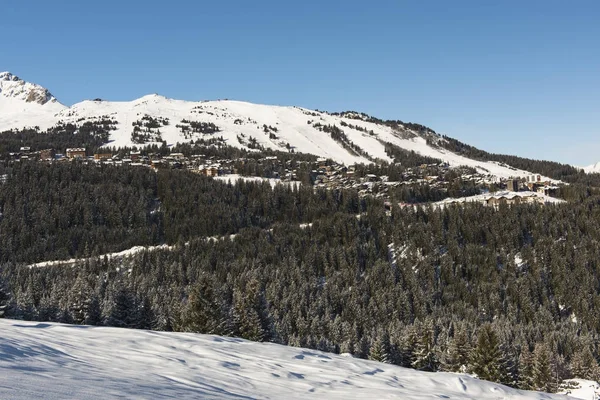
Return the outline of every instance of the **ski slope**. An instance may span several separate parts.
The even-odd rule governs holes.
[[[161,399],[165,398],[188,399],[416,399],[568,399],[564,396],[522,391],[456,374],[419,372],[386,364],[280,345],[255,343],[239,339],[206,335],[158,332],[5,320],[0,319],[0,398],[18,400],[39,398],[50,399]]]
[[[298,152],[313,154],[347,164],[367,163],[377,159],[392,161],[385,152],[385,142],[390,142],[402,148],[445,161],[451,166],[472,166],[480,172],[500,177],[525,177],[530,173],[494,163],[473,160],[440,148],[428,145],[425,138],[405,127],[395,130],[387,126],[356,119],[331,115],[327,113],[291,106],[279,106],[263,105],[239,101],[223,100],[195,102],[171,99],[155,94],[124,102],[98,101],[84,101],[69,107],[62,105],[44,87],[23,81],[9,73],[0,73],[0,131],[38,126],[43,130],[56,126],[59,122],[80,125],[88,121],[108,118],[115,122],[115,129],[111,134],[109,146],[119,147],[135,145],[132,141],[133,124],[140,121],[146,116],[168,120],[168,125],[160,126],[160,138],[170,145],[203,138],[222,137],[228,145],[247,149],[251,140],[263,147],[276,150],[287,151],[291,148]],[[329,134],[318,129],[315,125],[335,125],[343,130],[348,139],[367,155],[350,152]],[[214,123],[221,130],[213,134],[196,133],[187,137],[178,126],[184,121]],[[31,98],[43,100],[30,103]]]

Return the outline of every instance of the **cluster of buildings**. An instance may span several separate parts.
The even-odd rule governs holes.
[[[493,175],[477,173],[473,170],[452,169],[456,173],[448,175],[449,167],[448,163],[432,164],[424,164],[417,167],[405,168],[396,176],[365,174],[363,167],[347,166],[324,159],[318,159],[316,163],[304,161],[283,161],[274,156],[268,156],[261,159],[251,159],[255,165],[269,165],[270,174],[267,178],[282,180],[282,182],[299,180],[299,167],[304,167],[304,171],[310,171],[310,180],[315,187],[329,189],[356,189],[360,197],[372,196],[389,201],[391,189],[401,186],[426,185],[443,191],[448,190],[454,179],[459,179],[483,190],[506,190],[493,194],[487,194],[466,198],[443,200],[443,204],[458,203],[466,201],[477,201],[487,205],[496,206],[500,204],[543,203],[556,194],[558,187],[542,179],[541,175],[532,175],[519,179],[501,179]],[[244,167],[250,160],[242,158],[238,159],[220,159],[203,155],[195,155],[187,156],[182,153],[173,152],[167,155],[149,153],[145,154],[135,150],[114,154],[108,151],[99,151],[90,156],[85,148],[67,148],[64,155],[49,149],[32,152],[29,147],[22,147],[18,153],[10,153],[14,160],[34,160],[60,162],[71,160],[112,165],[136,165],[159,169],[164,168],[183,169],[209,177],[222,176],[239,173],[238,168],[244,168],[246,173],[253,169]]]
[[[521,179],[510,179],[505,181],[506,189],[512,192],[519,192],[523,191],[534,192],[546,195],[547,196],[554,196],[559,188],[555,185],[554,185],[549,181],[542,181],[542,177],[539,175],[529,175],[525,178]]]
[[[532,192],[524,191],[520,192],[506,191],[500,191],[493,193],[488,193],[475,196],[456,198],[449,198],[436,203],[435,204],[442,207],[453,204],[472,203],[478,203],[496,208],[502,205],[535,204],[540,204],[561,203],[565,201],[537,192]]]

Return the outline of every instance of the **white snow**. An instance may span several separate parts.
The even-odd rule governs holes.
[[[565,382],[570,384],[572,386],[577,387],[574,389],[566,389],[559,393],[569,394],[568,395],[573,398],[585,400],[596,400],[600,399],[600,385],[598,382],[580,379],[572,379]]]
[[[398,132],[389,127],[368,122],[341,117],[297,107],[272,106],[225,100],[195,102],[170,99],[155,94],[126,102],[94,101],[84,101],[69,107],[64,106],[53,99],[43,105],[25,102],[22,95],[5,97],[0,96],[0,131],[36,126],[45,129],[55,126],[58,122],[79,124],[101,117],[108,117],[118,122],[108,145],[118,147],[134,145],[131,139],[132,124],[146,116],[169,118],[169,125],[160,127],[161,137],[168,145],[200,138],[221,137],[230,145],[246,149],[251,138],[265,148],[288,151],[287,144],[298,152],[309,153],[328,158],[347,164],[370,161],[366,158],[352,154],[328,134],[315,128],[312,124],[335,125],[342,128],[348,138],[371,157],[390,161],[381,142],[390,142],[402,148],[443,160],[453,167],[464,165],[476,168],[479,172],[501,177],[524,177],[532,173],[489,162],[475,161],[440,148],[428,146],[424,137]],[[183,119],[199,122],[212,122],[222,130],[212,135],[195,134],[190,138],[185,138],[177,126]],[[264,125],[276,128],[277,139],[272,139],[263,130]],[[372,131],[372,135],[363,131],[341,126],[342,122]],[[39,86],[25,82],[21,85],[46,91]],[[1,85],[17,85],[12,81],[4,80]],[[242,144],[237,140],[244,135]],[[9,90],[1,87],[2,93]]]
[[[244,176],[235,174],[226,175],[220,176],[213,178],[227,183],[235,184],[239,179],[248,182],[269,182],[272,187],[274,187],[278,184],[282,184],[287,186],[291,186],[295,187],[301,184],[299,181],[281,181],[280,179],[270,178],[256,177],[248,176]]]
[[[584,167],[581,168],[587,173],[600,173],[600,162],[597,162],[597,163]]]
[[[0,72],[0,131],[8,130],[16,127],[21,128],[26,127],[43,126],[48,125],[50,121],[55,121],[58,113],[68,107],[61,104],[44,88],[38,85],[24,81],[9,72]]]
[[[498,191],[500,192],[490,193],[458,198],[448,198],[432,204],[441,207],[452,204],[470,202],[479,202],[483,203],[492,198],[499,199],[504,198],[509,199],[513,199],[516,197],[520,197],[523,202],[530,201],[534,203],[554,204],[565,203],[565,200],[560,199],[548,196],[541,193],[525,191],[524,192]]]
[[[520,268],[524,265],[524,261],[522,257],[521,253],[516,253],[514,257],[514,261],[516,266],[519,268]]]
[[[18,400],[39,398],[50,399],[159,399],[163,398],[190,399],[401,399],[567,399],[566,396],[523,391],[457,374],[420,372],[386,364],[316,351],[271,344],[254,343],[239,339],[197,334],[171,333],[5,320],[0,319],[0,398]]]
[[[164,245],[150,246],[136,246],[119,252],[109,253],[98,256],[98,258],[102,259],[106,257],[108,259],[120,259],[131,256],[144,251],[163,250],[168,250],[173,248],[175,246]],[[65,266],[74,264],[78,262],[86,261],[86,258],[71,258],[73,259],[61,260],[56,260],[39,262],[37,263],[28,265],[29,268],[37,268],[54,266],[61,265]],[[89,259],[96,258],[97,257],[92,257]]]

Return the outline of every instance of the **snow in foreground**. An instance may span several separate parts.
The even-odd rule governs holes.
[[[169,333],[4,320],[0,319],[0,398],[5,399],[99,399],[121,398],[136,399],[156,398],[199,399],[290,399],[319,398],[342,399],[360,398],[379,399],[389,398],[416,399],[566,399],[566,396],[522,391],[456,374],[420,372],[380,363],[281,345],[255,343],[239,339],[205,335]]]

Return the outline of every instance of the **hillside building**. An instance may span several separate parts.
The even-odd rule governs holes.
[[[66,150],[66,154],[67,158],[72,159],[81,159],[86,157],[86,149],[84,148],[67,148]]]

